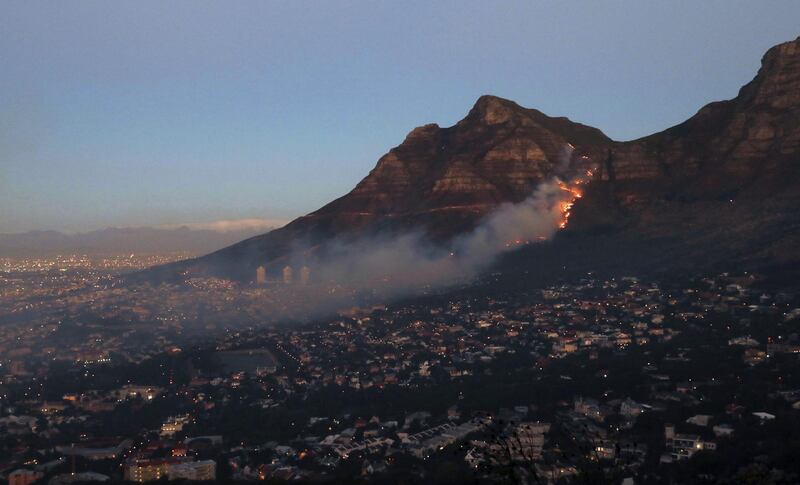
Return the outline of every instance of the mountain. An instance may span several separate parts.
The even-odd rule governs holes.
[[[372,234],[397,234],[412,230],[421,230],[435,240],[445,241],[474,227],[484,216],[504,202],[517,203],[527,198],[539,183],[555,174],[566,161],[575,160],[587,164],[589,160],[603,156],[612,141],[599,130],[562,118],[550,117],[536,110],[523,108],[511,101],[492,96],[482,96],[466,116],[453,127],[444,128],[431,124],[416,128],[410,132],[402,143],[380,158],[375,168],[349,193],[314,212],[291,222],[283,228],[244,241],[204,257],[165,268],[243,279],[251,278],[257,266],[277,260],[299,245],[312,248],[335,237],[345,240]]]
[[[688,120],[664,131],[630,142],[614,143],[609,156],[602,165],[599,178],[575,208],[570,227],[574,232],[589,231],[607,225],[627,240],[650,241],[646,246],[650,265],[667,267],[685,265],[689,267],[735,265],[747,268],[793,267],[800,262],[800,215],[796,210],[800,201],[800,53],[799,39],[772,47],[763,57],[761,67],[755,78],[742,88],[734,99],[709,104]]]
[[[171,227],[145,227],[111,228],[79,233],[67,234],[55,231],[34,231],[10,234],[0,234],[0,257],[45,257],[61,254],[113,255],[135,253],[162,253],[177,252],[204,253],[224,247],[246,238],[262,232],[268,226],[252,223],[231,228],[223,226],[223,230],[215,230],[213,224],[201,225],[194,224]]]
[[[394,229],[423,228],[435,237],[445,239],[474,226],[475,222],[503,202],[519,203],[530,195],[536,185],[555,173],[565,158],[599,157],[611,140],[600,131],[562,118],[551,118],[536,110],[522,108],[511,101],[491,96],[482,96],[467,116],[453,127],[441,128],[434,124],[415,128],[401,144],[382,157],[374,170],[348,194],[309,215],[307,219],[324,226],[359,230],[372,225],[388,225]],[[575,153],[568,153],[568,145],[577,146]]]
[[[733,100],[711,103],[687,121],[659,133],[629,142],[614,142],[597,129],[521,107],[511,101],[491,96],[481,96],[465,118],[452,127],[442,128],[434,124],[413,129],[401,144],[389,151],[350,193],[276,231],[251,238],[207,256],[158,269],[161,274],[180,272],[211,274],[250,280],[256,266],[278,260],[299,244],[312,248],[335,237],[344,240],[374,233],[395,234],[410,230],[422,230],[434,240],[445,241],[476,226],[486,214],[506,202],[518,203],[529,196],[538,183],[558,173],[567,158],[573,165],[598,168],[582,199],[577,201],[568,226],[552,244],[534,245],[509,258],[533,258],[522,265],[552,266],[553,271],[569,267],[584,270],[606,267],[639,269],[684,267],[699,268],[720,264],[750,266],[797,265],[800,189],[797,179],[800,156],[800,39],[770,48],[757,75]]]
[[[731,100],[712,103],[704,107],[692,118],[667,130],[632,142],[619,144],[614,172],[619,180],[658,179],[663,182],[685,187],[687,194],[701,195],[711,192],[717,195],[728,193],[733,196],[756,185],[777,182],[784,171],[793,169],[791,162],[796,161],[800,148],[800,50],[800,39],[772,47],[763,57],[761,68],[755,78],[741,89],[737,97]]]

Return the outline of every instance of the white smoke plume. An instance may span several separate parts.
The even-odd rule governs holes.
[[[299,251],[289,260],[296,266],[309,265],[315,282],[335,282],[359,289],[380,288],[395,295],[404,295],[426,287],[443,287],[471,279],[487,268],[502,254],[526,244],[534,244],[551,238],[565,220],[565,207],[569,207],[577,196],[575,190],[566,189],[583,181],[575,177],[565,184],[556,176],[539,185],[530,197],[518,204],[504,204],[491,213],[471,232],[456,238],[448,247],[433,244],[419,231],[392,238],[382,237],[361,239],[356,241],[335,241],[327,244],[309,256],[309,251]]]

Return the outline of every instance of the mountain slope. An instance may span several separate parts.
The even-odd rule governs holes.
[[[521,202],[539,182],[555,174],[564,158],[600,168],[585,195],[576,205],[568,228],[551,244],[538,246],[519,253],[545,259],[555,267],[593,268],[601,264],[623,267],[635,260],[638,267],[709,267],[720,264],[754,266],[798,264],[800,185],[797,180],[800,151],[800,39],[770,48],[756,77],[734,99],[709,104],[684,123],[632,142],[613,142],[596,129],[521,107],[510,101],[490,96],[481,97],[466,117],[449,129],[427,124],[412,131],[401,144],[382,157],[373,171],[348,194],[276,231],[247,240],[207,256],[163,269],[250,279],[257,265],[275,262],[298,244],[309,248],[335,237],[346,239],[365,234],[422,230],[440,242],[473,228],[482,217],[503,202]],[[565,149],[568,144],[575,147],[574,154]]]
[[[575,208],[570,228],[574,232],[590,233],[602,227],[627,241],[646,241],[644,252],[653,252],[641,265],[667,269],[682,265],[694,268],[716,266],[759,268],[797,265],[800,260],[800,216],[796,209],[800,204],[800,44],[799,39],[772,47],[763,57],[761,68],[753,80],[742,88],[735,99],[708,104],[687,121],[661,132],[631,142],[614,143],[611,155],[602,165],[599,178]],[[624,255],[613,260],[624,265]]]
[[[762,66],[755,78],[741,89],[737,97],[731,100],[712,103],[702,108],[690,119],[665,131],[631,142],[617,144],[614,172],[618,179],[633,179],[663,178],[675,183],[689,183],[691,191],[698,193],[711,190],[718,194],[725,190],[738,191],[749,187],[754,180],[774,175],[775,171],[784,169],[788,159],[795,158],[800,151],[800,39],[772,47],[762,58]]]
[[[419,127],[410,132],[402,143],[380,158],[375,168],[351,192],[308,215],[295,220],[283,228],[247,240],[207,256],[166,268],[192,274],[213,274],[238,279],[251,279],[257,266],[264,264],[272,271],[280,270],[280,258],[296,247],[313,247],[334,237],[344,239],[376,234],[395,234],[411,230],[421,230],[433,239],[443,241],[472,228],[488,213],[501,204],[521,202],[530,195],[538,184],[561,170],[567,161],[588,165],[591,159],[602,157],[612,141],[599,130],[560,118],[549,117],[536,110],[522,108],[513,102],[492,96],[482,96],[467,116],[452,127],[444,128],[432,124]]]

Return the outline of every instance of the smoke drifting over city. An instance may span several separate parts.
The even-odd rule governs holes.
[[[208,317],[217,312],[225,315],[226,325],[255,323],[261,318],[284,321],[323,316],[347,308],[390,302],[396,299],[468,283],[490,268],[500,255],[527,245],[549,240],[568,223],[573,203],[582,196],[582,186],[591,179],[593,162],[586,156],[577,154],[571,145],[565,144],[550,175],[536,185],[528,197],[519,202],[501,204],[478,221],[474,228],[447,241],[435,240],[422,225],[408,231],[373,233],[343,233],[320,244],[297,238],[286,250],[278,251],[269,259],[250,248],[238,256],[247,263],[239,274],[231,270],[233,264],[227,255],[216,260],[210,274],[195,259],[179,263],[184,289],[191,289],[181,300],[188,308],[210,299],[218,301],[215,311],[204,311]],[[147,281],[155,288],[165,280],[160,279],[164,272],[148,272],[133,275],[131,283]],[[215,297],[220,287],[231,289],[231,299]],[[163,266],[166,274],[176,274],[175,265]],[[245,309],[257,310],[258,317],[248,313]]]
[[[490,266],[500,255],[523,245],[545,241],[566,225],[573,202],[582,195],[579,187],[591,177],[592,171],[585,171],[579,175],[552,177],[540,183],[530,197],[517,204],[505,203],[490,214],[473,230],[456,238],[447,245],[435,244],[421,231],[408,232],[399,236],[379,236],[347,240],[337,239],[313,250],[306,248],[296,249],[288,259],[290,267],[285,270],[291,272],[296,282],[301,266],[306,273],[305,278],[315,283],[335,282],[358,290],[379,290],[383,296],[404,296],[424,289],[445,287],[472,279]],[[573,160],[570,146],[559,163],[559,173],[566,173]]]

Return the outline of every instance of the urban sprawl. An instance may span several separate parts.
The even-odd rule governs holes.
[[[725,273],[662,282],[630,276],[602,277],[592,274],[544,287],[476,294],[467,289],[430,294],[387,305],[363,305],[300,322],[283,319],[259,326],[258,321],[302,303],[303,291],[290,290],[301,282],[237,283],[201,277],[179,284],[140,287],[134,299],[130,289],[116,283],[115,270],[136,268],[131,258],[114,266],[5,263],[0,284],[0,470],[10,484],[187,480],[349,483],[565,483],[594,479],[596,483],[797,483],[800,440],[800,300],[797,295],[770,289],[758,275]],[[306,271],[302,286],[316,286]]]

